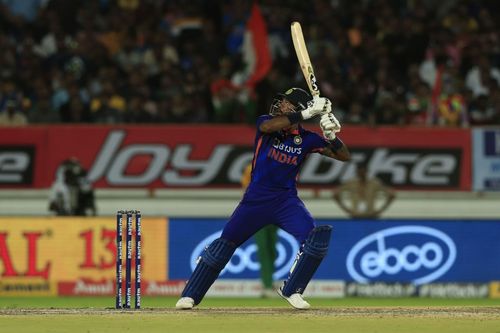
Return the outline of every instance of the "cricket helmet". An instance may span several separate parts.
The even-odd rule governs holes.
[[[282,101],[286,99],[288,101],[292,104],[295,109],[290,112],[298,112],[303,110],[307,108],[308,102],[312,100],[311,95],[304,90],[300,88],[295,88],[295,87],[287,90],[286,92],[278,94],[274,99],[271,105],[269,115],[276,116],[282,114],[281,105]]]

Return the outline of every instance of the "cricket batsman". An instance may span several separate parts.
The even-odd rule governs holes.
[[[242,199],[224,228],[221,237],[213,241],[198,258],[197,265],[175,307],[179,309],[190,309],[199,304],[237,248],[264,226],[273,224],[294,236],[301,246],[287,279],[277,292],[296,309],[308,309],[311,305],[303,299],[302,294],[327,252],[331,236],[331,226],[316,226],[315,221],[297,194],[296,183],[300,169],[307,156],[312,153],[317,153],[342,161],[349,161],[350,154],[346,146],[337,135],[341,127],[332,112],[331,103],[327,98],[317,96],[313,98],[301,88],[291,88],[283,94],[278,94],[271,105],[269,115],[260,116],[257,121],[252,166],[251,180]],[[300,126],[300,122],[320,115],[320,125],[323,137]]]

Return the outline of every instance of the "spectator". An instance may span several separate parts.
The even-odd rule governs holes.
[[[350,106],[349,112],[344,116],[343,121],[344,123],[354,125],[358,125],[366,123],[366,118],[368,117],[364,114],[362,105],[358,102],[353,102]],[[340,120],[342,120],[342,117],[340,117]]]
[[[431,119],[432,108],[431,99],[431,93],[429,87],[422,81],[418,80],[414,85],[408,92],[406,96],[406,116],[405,123],[410,125],[423,126],[430,123]]]
[[[435,123],[440,126],[447,127],[468,127],[469,121],[467,113],[467,109],[464,98],[460,93],[456,93],[451,95],[443,95],[439,97],[436,108],[437,109]]]
[[[466,126],[465,116],[458,121],[443,118],[437,107],[439,99],[463,100],[464,115],[486,96],[488,105],[494,105],[491,80],[500,83],[499,14],[495,1],[402,1],[364,1],[355,7],[346,0],[317,2],[308,7],[297,1],[291,2],[284,8],[277,2],[263,1],[261,7],[269,32],[269,46],[273,63],[272,72],[252,90],[236,89],[246,64],[242,60],[242,45],[248,14],[249,2],[220,2],[167,0],[149,1],[127,0],[113,1],[83,0],[2,0],[0,6],[0,111],[5,109],[6,99],[15,99],[20,106],[30,108],[28,115],[35,122],[122,122],[125,109],[130,111],[136,95],[142,96],[149,105],[139,111],[151,114],[142,117],[142,121],[243,123],[253,119],[257,110],[270,103],[270,91],[286,89],[280,83],[299,85],[303,82],[289,34],[289,22],[298,18],[303,24],[312,61],[315,65],[322,93],[333,100],[341,118],[345,114],[347,123],[359,124],[396,125]],[[429,93],[434,91],[441,66],[446,67],[441,77],[441,92],[429,103]],[[37,97],[41,84],[51,93],[52,106],[47,108],[46,99]],[[45,110],[39,118],[34,116],[40,106]],[[62,113],[57,117],[49,116],[53,111]],[[90,108],[92,117],[79,115],[85,114]],[[70,105],[76,105],[76,112],[69,110]],[[75,100],[75,85],[80,101]]]
[[[52,185],[49,200],[49,211],[59,216],[95,216],[97,213],[94,196],[94,192],[91,185],[86,177],[86,170],[84,170],[78,160],[71,158],[62,162],[56,173],[56,179]]]
[[[59,112],[52,107],[50,92],[48,87],[46,87],[44,81],[39,77],[34,83],[33,87],[34,91],[30,95],[30,97],[26,99],[29,104],[29,109],[27,113],[28,118],[30,123],[35,124],[41,124],[60,123],[60,116]]]
[[[395,198],[395,194],[393,190],[385,185],[376,177],[369,177],[368,172],[367,165],[363,164],[357,164],[357,177],[346,182],[338,187],[334,192],[333,198],[346,213],[353,218],[361,218],[374,219],[379,217],[389,206]],[[382,204],[376,201],[380,195],[382,198]]]
[[[15,0],[3,0],[2,3],[9,11],[10,15],[12,15],[12,20],[20,20],[29,22],[33,22],[36,18],[39,10],[46,1],[40,0],[21,0],[23,1]]]
[[[488,95],[489,91],[488,87],[490,79],[494,79],[500,85],[500,70],[492,65],[487,57],[483,55],[479,59],[477,65],[470,69],[466,76],[466,85],[468,89],[472,90],[475,97],[482,95]]]
[[[5,104],[5,109],[0,114],[0,127],[3,126],[9,127],[10,126],[23,126],[28,123],[27,118],[21,110],[19,105],[18,105],[17,101],[13,100],[8,100]]]
[[[490,124],[498,124],[499,114],[499,105],[494,105],[490,103],[488,97],[485,95],[481,95],[473,101],[471,105],[470,114],[470,120],[472,125],[480,125],[482,126]]]
[[[16,105],[21,102],[22,98],[22,94],[20,90],[16,86],[13,80],[9,79],[4,80],[0,81],[0,112],[6,109],[6,103],[10,102]]]
[[[56,179],[52,184],[49,196],[49,211],[54,214],[58,216],[64,216],[71,215],[72,211],[70,195],[70,191],[69,187],[67,183],[67,166],[68,162],[64,161],[59,167],[56,172]]]
[[[469,123],[468,111],[466,102],[465,89],[461,80],[458,75],[457,68],[449,64],[445,65],[444,64],[438,67],[432,94],[432,111],[431,124],[446,127],[467,127]]]

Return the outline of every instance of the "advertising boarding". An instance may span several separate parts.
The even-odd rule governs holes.
[[[473,144],[473,191],[500,191],[500,129],[486,128],[476,128],[472,130]]]
[[[116,223],[114,218],[46,217],[23,217],[7,218],[0,218],[0,296],[45,295],[105,295],[109,296],[115,293],[116,255]],[[149,281],[165,281],[168,267],[167,256],[167,218],[144,217],[142,225],[142,256],[141,260],[143,283],[146,293]],[[125,246],[122,250],[125,255]]]
[[[88,178],[95,188],[239,188],[242,172],[247,164],[252,161],[255,130],[253,126],[234,125],[160,126],[80,126],[43,126],[18,129],[6,128],[0,131],[0,188],[49,188],[55,179],[56,171],[61,162],[69,158],[77,158],[88,173]],[[300,185],[311,188],[333,186],[354,177],[357,163],[367,163],[370,173],[396,189],[421,190],[471,190],[471,165],[470,131],[463,129],[401,128],[383,127],[379,128],[359,127],[349,127],[342,130],[341,137],[348,145],[352,156],[351,162],[344,163],[316,154],[311,154],[302,166],[299,178]],[[318,127],[307,125],[310,130],[319,131]]]
[[[319,224],[329,224],[333,226],[333,235],[327,256],[315,275],[315,279],[329,279],[364,284],[377,282],[396,283],[409,283],[417,286],[431,283],[468,282],[486,283],[498,279],[500,272],[498,257],[500,253],[500,221],[469,220],[321,220]],[[205,247],[219,236],[226,220],[210,219],[175,219],[170,220],[169,232],[171,239],[169,247],[169,279],[176,280],[188,279],[195,266],[196,260]],[[242,279],[259,278],[259,263],[254,242],[250,239],[238,249],[220,276],[223,279]],[[293,238],[284,232],[280,232],[278,242],[276,246],[278,255],[275,263],[276,269],[273,277],[278,280],[286,278],[299,246]]]

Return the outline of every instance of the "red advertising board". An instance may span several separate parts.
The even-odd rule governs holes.
[[[252,148],[255,134],[252,126],[209,125],[191,126],[58,126],[15,128],[3,128],[0,132],[0,188],[47,188],[53,182],[58,165],[69,157],[77,157],[87,170],[89,178],[97,188],[119,187],[130,188],[190,188],[213,187],[239,187],[239,179],[244,166],[252,159]],[[369,127],[345,127],[340,135],[352,152],[352,162],[344,163],[328,159],[317,154],[312,154],[303,165],[299,181],[302,186],[318,187],[334,185],[354,176],[356,163],[368,162],[370,172],[396,188],[413,189],[471,190],[471,146],[469,129],[439,129],[392,127],[373,128]]]

